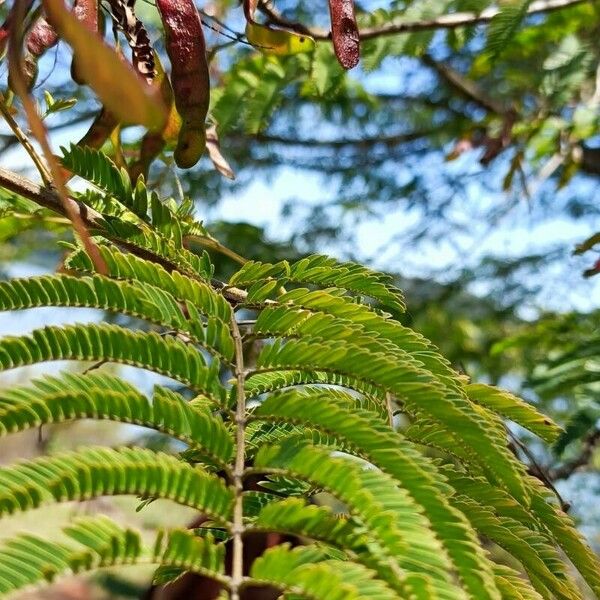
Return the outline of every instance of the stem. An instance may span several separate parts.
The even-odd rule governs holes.
[[[185,238],[190,241],[195,242],[204,247],[218,252],[229,258],[238,264],[243,265],[249,261],[231,249],[225,246],[215,239],[203,236],[194,235],[190,235]]]
[[[394,415],[393,409],[392,396],[390,392],[386,392],[386,409],[387,411],[389,424],[392,429],[394,428],[394,423],[393,419]]]
[[[245,381],[243,347],[242,338],[234,312],[232,309],[231,323],[232,335],[234,339],[236,355],[235,373],[237,384],[237,403],[235,415],[236,433],[236,453],[234,469],[232,475],[235,497],[232,528],[233,540],[232,574],[231,583],[231,600],[240,600],[240,589],[243,582],[243,535],[244,531],[243,516],[243,484],[245,464],[245,427],[246,423],[245,394],[244,386]]]
[[[27,153],[28,153],[37,169],[44,184],[49,186],[51,183],[51,176],[41,158],[38,154],[26,135],[22,130],[7,108],[5,102],[4,96],[0,93],[0,111],[3,117],[12,131],[15,137]]]

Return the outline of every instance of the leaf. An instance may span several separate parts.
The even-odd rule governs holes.
[[[233,441],[223,422],[208,411],[191,404],[178,394],[166,388],[156,387],[152,401],[130,384],[116,377],[100,373],[81,375],[64,373],[61,377],[47,377],[34,381],[31,385],[14,387],[0,393],[0,436],[48,424],[54,424],[76,419],[101,419],[134,424],[151,428],[171,436],[189,445],[195,450],[201,449],[203,453],[222,466],[227,465],[233,454]]]
[[[104,43],[100,38],[81,24],[67,9],[62,0],[43,0],[43,5],[48,19],[59,34],[72,48],[80,71],[86,78],[105,106],[124,123],[142,125],[153,130],[159,130],[164,124],[167,117],[166,109],[163,105],[159,94],[141,80],[132,68],[122,61],[116,52]]]
[[[87,500],[106,495],[137,495],[167,499],[200,510],[211,518],[225,524],[230,520],[233,506],[233,492],[220,478],[196,466],[191,466],[173,456],[144,449],[89,447],[84,449],[29,461],[20,465],[0,469],[0,514],[4,515],[29,510],[50,503]]]
[[[554,443],[563,430],[548,417],[537,411],[535,407],[527,403],[506,391],[483,384],[472,384],[467,387],[467,392],[470,398],[500,415],[531,431],[549,443]]]
[[[224,546],[216,544],[212,540],[194,537],[190,532],[181,530],[161,531],[156,538],[153,551],[143,545],[141,533],[132,529],[123,527],[103,516],[78,518],[64,529],[63,541],[57,542],[33,535],[23,534],[5,539],[0,547],[0,595],[5,596],[21,589],[53,581],[60,576],[83,573],[99,568],[152,562],[172,569],[176,566],[182,569],[218,580],[224,580]]]
[[[306,34],[299,34],[294,32],[271,28],[254,22],[247,22],[245,32],[249,43],[262,52],[281,56],[285,56],[314,51],[316,45],[314,39]]]
[[[499,55],[510,42],[526,15],[532,0],[505,0],[501,4],[499,12],[492,20],[488,28],[487,38],[485,51],[495,58]]]
[[[208,367],[202,353],[195,348],[171,336],[161,336],[154,332],[134,332],[116,325],[83,325],[79,324],[62,327],[46,327],[34,330],[30,335],[13,337],[9,336],[0,339],[0,371],[46,361],[67,360],[115,362],[140,367],[173,378],[199,393],[211,397],[219,404],[224,403],[225,391],[218,378],[219,363],[214,359]]]
[[[231,180],[235,180],[235,174],[231,167],[221,152],[216,126],[214,125],[206,129],[206,145],[210,159],[219,173]]]

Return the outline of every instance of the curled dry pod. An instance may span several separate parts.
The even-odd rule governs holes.
[[[39,16],[26,36],[25,45],[26,52],[24,57],[25,67],[25,76],[28,87],[31,88],[37,76],[37,64],[40,57],[48,50],[57,44],[58,40],[58,35],[54,29],[43,16]]]
[[[77,20],[81,23],[88,29],[96,33],[100,31],[101,23],[99,11],[99,4],[98,0],[76,0],[73,9],[73,13]],[[74,58],[71,65],[71,78],[77,83],[82,85],[87,83],[86,79],[82,72],[82,69],[78,66],[76,58]]]
[[[165,29],[166,41],[166,48],[171,64],[171,77],[176,108],[182,120],[182,124],[174,154],[175,163],[182,168],[189,168],[196,164],[204,151],[206,138],[205,123],[210,97],[210,82],[204,37],[200,17],[193,0],[157,0],[157,5]]]
[[[2,25],[0,25],[0,56],[4,56],[8,43],[14,11],[12,8],[7,17]],[[33,4],[34,0],[25,0],[23,10],[23,16],[26,16],[29,12]]]
[[[344,69],[350,69],[354,67],[358,64],[360,57],[360,37],[355,15],[354,0],[329,0],[329,7],[331,19],[332,35],[334,49],[339,62]]]
[[[123,33],[132,51],[132,63],[136,71],[150,84],[156,75],[154,54],[147,31],[142,23],[137,17],[134,10],[135,4],[135,0],[109,0],[114,23]]]

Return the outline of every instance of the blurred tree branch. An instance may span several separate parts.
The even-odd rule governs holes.
[[[398,34],[440,29],[451,29],[477,25],[489,22],[499,14],[500,8],[492,7],[479,13],[469,12],[459,12],[440,16],[432,19],[417,21],[394,21],[375,27],[361,28],[359,37],[363,40]],[[330,31],[322,29],[310,28],[300,23],[288,20],[273,9],[269,2],[259,2],[259,9],[268,17],[269,23],[309,35],[318,40],[326,40],[330,38]],[[589,1],[590,0],[538,0],[531,3],[526,14],[532,15],[550,12],[567,8]]]

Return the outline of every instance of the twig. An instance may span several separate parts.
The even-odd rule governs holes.
[[[194,235],[190,235],[185,238],[186,240],[198,243],[201,246],[218,252],[231,259],[235,262],[241,265],[245,264],[249,261],[231,249],[223,245],[219,241],[209,237]]]
[[[232,311],[231,322],[232,335],[234,339],[236,356],[235,373],[237,384],[237,403],[235,415],[236,433],[236,454],[234,468],[232,475],[235,497],[232,528],[233,546],[231,587],[231,600],[240,600],[240,589],[243,583],[243,535],[244,531],[243,516],[243,483],[245,464],[245,427],[246,423],[245,396],[245,375],[242,338],[236,319],[234,310]]]
[[[554,485],[551,477],[541,465],[537,461],[526,445],[521,442],[508,428],[508,434],[514,445],[518,447],[525,455],[530,462],[533,473],[539,479],[555,494],[562,508],[567,513],[571,505],[564,501],[560,494]]]
[[[504,106],[489,96],[472,81],[468,79],[448,65],[444,63],[437,61],[427,54],[425,54],[422,59],[424,64],[435,70],[441,78],[462,95],[471,100],[486,110],[493,113],[504,116],[508,114],[509,110]]]
[[[0,167],[0,187],[18,194],[35,202],[39,205],[63,215],[67,215],[67,210],[55,190],[43,187],[9,170]],[[177,267],[162,257],[133,245],[122,239],[115,236],[104,230],[102,215],[93,209],[71,198],[66,198],[69,209],[76,212],[86,227],[99,228],[107,238],[139,257],[153,260],[169,271],[174,271]],[[235,305],[247,301],[247,291],[231,286],[214,278],[211,282],[212,287],[217,290],[228,300]]]
[[[31,158],[39,173],[41,178],[45,185],[50,185],[52,180],[50,174],[45,165],[26,135],[15,120],[6,106],[4,96],[0,93],[0,111],[3,117],[14,134],[14,137],[21,145]]]
[[[389,424],[392,429],[394,426],[394,412],[393,407],[392,396],[390,392],[386,392],[386,409],[387,411]]]
[[[587,465],[592,457],[594,451],[600,440],[600,430],[596,429],[587,436],[583,443],[583,447],[579,455],[573,459],[556,468],[549,471],[549,476],[553,481],[565,479],[571,476],[579,468]]]

